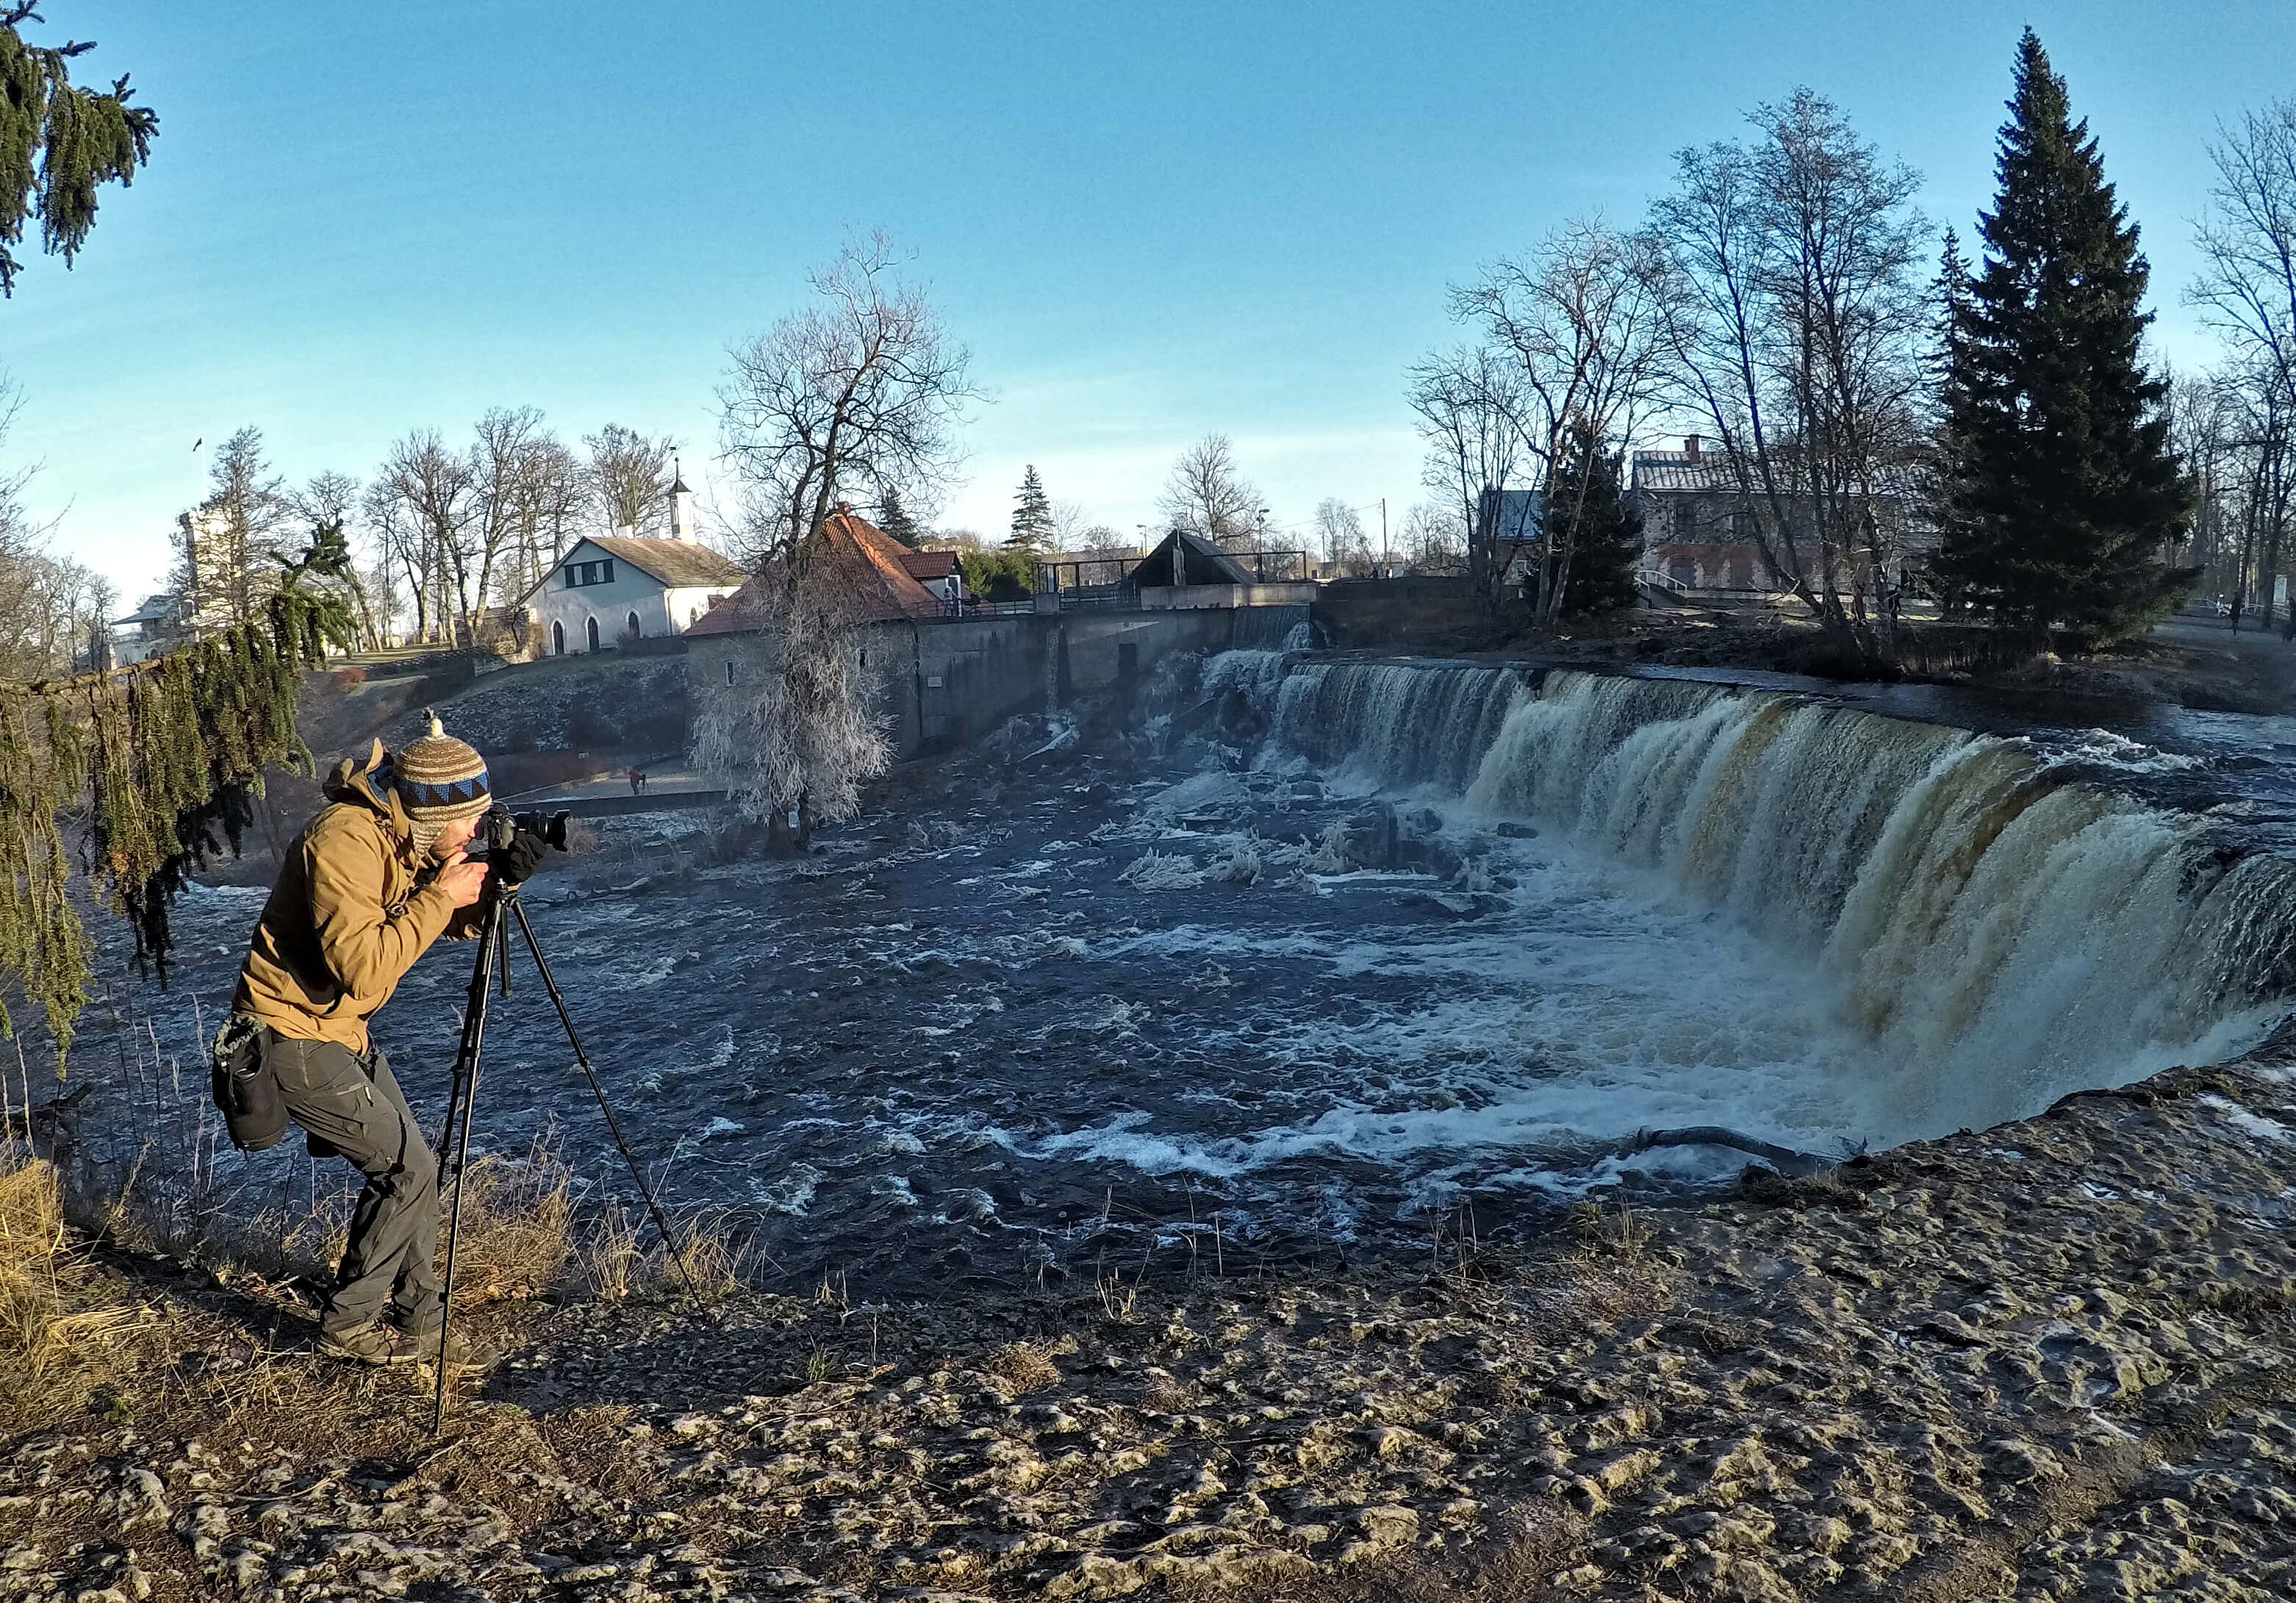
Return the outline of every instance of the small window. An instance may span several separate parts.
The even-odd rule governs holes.
[[[636,639],[641,637],[642,632],[641,621],[639,616],[634,610],[627,614],[626,632],[629,638]]]
[[[596,564],[600,571],[597,582],[606,584],[614,583],[615,574],[615,566],[613,559],[608,558]]]
[[[580,577],[580,564],[569,563],[564,570],[564,583],[567,588],[578,588],[584,582]]]
[[[587,650],[594,654],[600,650],[600,633],[597,621],[594,616],[587,617],[586,627]]]
[[[734,662],[729,658],[725,664],[726,682],[731,686],[735,681],[735,672]]]
[[[1674,509],[1673,522],[1674,536],[1677,540],[1693,541],[1698,539],[1697,514],[1694,504],[1685,501],[1677,504]]]
[[[562,621],[554,621],[552,625],[553,655],[565,655],[565,632]]]

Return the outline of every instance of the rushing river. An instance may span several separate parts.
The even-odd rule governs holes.
[[[908,778],[894,810],[864,820],[803,863],[709,862],[696,813],[606,820],[603,851],[557,864],[529,891],[533,917],[627,1126],[675,1198],[738,1205],[792,1279],[838,1265],[879,1285],[1057,1272],[1101,1221],[1155,1226],[1171,1250],[1254,1255],[1421,1242],[1466,1198],[1488,1223],[1594,1193],[1661,1194],[1734,1176],[1744,1155],[1709,1146],[1624,1151],[1641,1130],[1714,1123],[1802,1150],[1833,1155],[2027,1114],[2067,1092],[2244,1050],[2282,1015],[2292,981],[2290,867],[2275,851],[2290,797],[2276,720],[2190,714],[2132,735],[1896,692],[1825,697],[1688,679],[1237,653],[1160,672],[1146,697],[1144,736],[1023,743]],[[529,981],[494,1015],[478,1128],[498,1148],[551,1131],[577,1171],[614,1192],[619,1167],[537,988]],[[193,1062],[192,1002],[220,1006],[261,891],[195,891],[178,914],[186,964],[174,991],[136,995],[161,1056]],[[441,947],[407,980],[380,1032],[419,1105],[440,1103],[466,976],[465,949]],[[310,1178],[300,1157],[223,1155],[219,1172],[271,1182]],[[98,1074],[125,1049],[99,1025],[81,1051]]]

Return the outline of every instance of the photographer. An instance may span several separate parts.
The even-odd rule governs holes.
[[[544,852],[543,841],[523,832],[493,864],[466,859],[466,846],[492,803],[484,759],[468,744],[447,736],[433,715],[428,734],[393,758],[376,741],[365,762],[340,761],[324,787],[328,802],[288,851],[243,966],[217,1060],[238,1049],[275,1082],[278,1103],[305,1131],[312,1155],[342,1155],[365,1176],[335,1285],[322,1311],[320,1352],[372,1366],[436,1361],[456,1367],[484,1367],[494,1355],[456,1338],[441,1344],[443,1312],[434,1262],[439,1221],[437,1163],[382,1053],[370,1042],[369,1023],[422,953],[440,936],[472,936],[489,869],[512,884],[529,875]]]

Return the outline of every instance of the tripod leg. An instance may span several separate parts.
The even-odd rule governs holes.
[[[634,1155],[619,1130],[605,1093],[581,1042],[563,998],[555,982],[522,905],[513,891],[504,898],[537,967],[538,974],[559,1016],[580,1068],[598,1104],[609,1130],[632,1179],[642,1195],[670,1262],[691,1297],[699,1302],[699,1293],[678,1254],[672,1232],[652,1188],[647,1183]]]
[[[503,942],[504,898],[498,893],[487,911],[467,997],[463,1037],[455,1070],[455,1094],[449,1114],[449,1131],[455,1142],[447,1254],[442,1280],[439,1355],[434,1364],[434,1393],[431,1434],[436,1435],[442,1426],[447,1371],[446,1352],[450,1329],[461,1208],[487,1007],[495,958]],[[458,1112],[459,1129],[453,1128]]]

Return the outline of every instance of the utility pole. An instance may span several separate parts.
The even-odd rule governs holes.
[[[1382,526],[1382,568],[1384,577],[1392,580],[1392,569],[1391,552],[1389,542],[1389,537],[1386,497],[1382,497],[1379,501]]]

